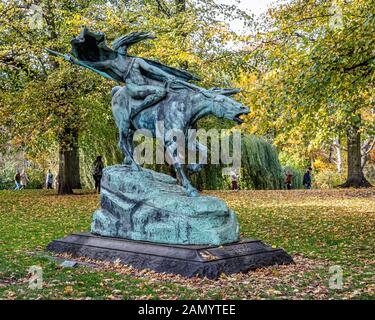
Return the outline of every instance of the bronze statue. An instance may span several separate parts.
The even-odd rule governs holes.
[[[133,136],[136,129],[148,129],[155,138],[157,134],[157,122],[163,121],[165,130],[180,130],[188,137],[188,129],[195,127],[198,120],[205,116],[212,114],[218,117],[233,120],[240,124],[242,120],[238,117],[249,112],[248,108],[227,96],[240,92],[240,89],[228,89],[212,88],[208,90],[187,82],[193,80],[199,81],[199,78],[185,71],[169,67],[155,61],[128,55],[127,50],[130,46],[144,39],[152,39],[153,37],[150,33],[142,32],[133,32],[117,39],[112,44],[112,49],[107,46],[104,34],[92,32],[86,28],[79,35],[71,41],[73,58],[69,55],[63,55],[66,60],[94,71],[105,77],[125,84],[125,86],[117,86],[112,89],[112,111],[119,130],[119,146],[126,157],[125,162],[131,165],[134,170],[141,170],[140,166],[133,160]],[[198,192],[191,184],[185,174],[177,155],[169,151],[171,146],[174,142],[172,137],[164,136],[164,143],[166,152],[169,156],[182,183],[190,196],[197,196]],[[203,166],[197,165],[188,165],[189,170],[200,170]],[[194,146],[198,149],[204,147],[198,143]],[[50,50],[52,54],[57,54]]]

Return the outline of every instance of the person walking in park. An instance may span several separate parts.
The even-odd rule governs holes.
[[[47,174],[46,177],[46,188],[49,189],[53,189],[53,175],[50,169],[49,169]]]
[[[239,191],[238,184],[238,176],[236,172],[234,171],[232,171],[231,175],[232,185],[232,189],[233,191],[237,192]]]
[[[29,181],[28,177],[25,170],[23,169],[20,175],[21,189],[23,189],[27,187],[27,184]]]
[[[14,191],[15,190],[20,190],[22,186],[21,185],[21,176],[19,171],[17,168],[16,173],[14,177],[15,185]]]
[[[303,180],[303,185],[304,185],[306,189],[311,189],[311,173],[312,169],[313,168],[309,167],[304,175]]]
[[[104,166],[101,155],[100,157],[99,155],[93,163],[92,172],[95,183],[95,189],[99,194],[100,192],[100,182],[102,177]]]
[[[287,189],[290,190],[292,189],[293,175],[291,172],[292,171],[288,171],[286,175],[285,182]]]

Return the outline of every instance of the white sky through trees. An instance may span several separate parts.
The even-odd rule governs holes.
[[[258,15],[266,11],[267,7],[273,2],[275,2],[275,0],[240,0],[240,3],[236,5],[241,9],[244,10],[249,10],[256,15]],[[230,1],[226,1],[226,3],[230,3],[231,2],[236,3],[237,1],[232,0]]]
[[[239,9],[246,11],[255,15],[255,18],[262,14],[266,12],[266,11],[270,5],[276,2],[276,0],[217,0],[217,3],[221,3],[229,5],[235,4]],[[234,20],[230,22],[230,24],[231,28],[235,31],[240,33],[244,32],[244,26],[241,20]]]

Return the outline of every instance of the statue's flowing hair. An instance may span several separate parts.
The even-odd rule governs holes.
[[[128,34],[127,34],[116,39],[112,42],[112,48],[117,51],[120,47],[124,47],[125,46],[127,48],[132,45],[146,39],[153,39],[155,38],[151,33],[147,32],[132,32]]]

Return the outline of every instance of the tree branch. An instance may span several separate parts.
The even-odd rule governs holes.
[[[371,60],[375,59],[375,56],[371,56],[370,58],[362,62],[355,65],[349,66],[351,67],[344,68],[345,71],[349,71],[363,66],[367,66],[371,61]]]
[[[162,0],[155,0],[156,4],[157,3],[159,10],[165,14],[169,17],[171,17],[171,14],[168,8],[163,2]]]

